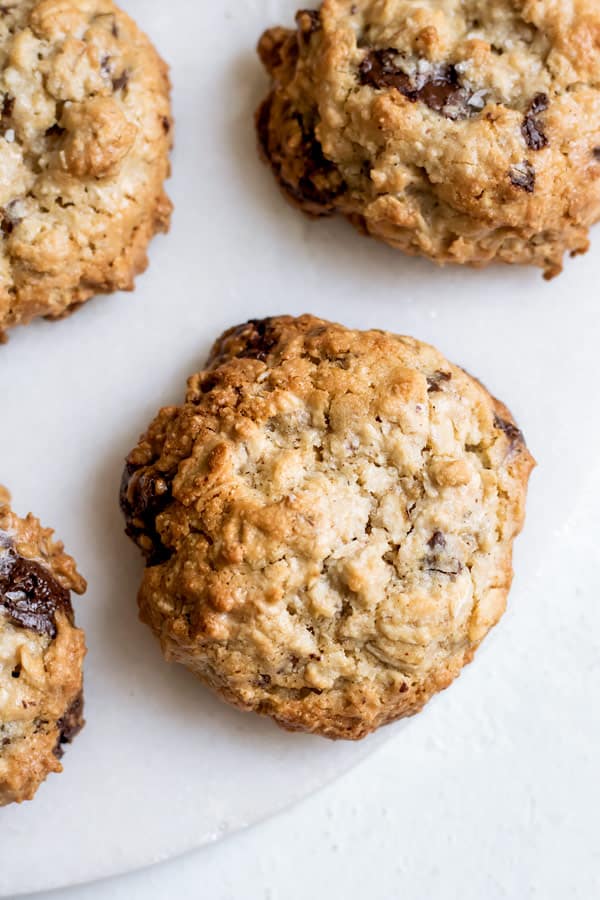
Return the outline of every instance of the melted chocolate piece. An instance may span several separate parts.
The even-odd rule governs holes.
[[[324,155],[321,144],[317,139],[312,128],[307,128],[301,117],[297,115],[297,121],[303,135],[303,142],[298,154],[304,165],[304,171],[299,179],[296,187],[288,183],[284,185],[287,191],[297,200],[302,203],[309,203],[318,207],[326,213],[333,211],[333,200],[343,192],[345,186],[340,177],[339,187],[329,189],[321,187],[318,182],[323,179],[328,179],[333,175],[339,177],[335,166]]]
[[[525,443],[523,434],[518,427],[514,424],[505,420],[496,414],[494,417],[494,427],[504,433],[509,439],[511,443],[511,449],[518,445],[524,445]]]
[[[60,137],[65,134],[65,129],[61,127],[58,123],[54,123],[54,124],[46,130],[45,135],[47,137]]]
[[[296,22],[301,33],[308,39],[314,32],[318,31],[321,27],[320,12],[317,10],[305,9],[303,10],[299,10],[296,15]]]
[[[70,600],[70,592],[59,584],[47,568],[34,561],[20,556],[11,545],[0,557],[0,611],[7,615],[13,624],[54,638],[56,634],[56,613],[62,611],[73,621],[73,612]]]
[[[80,692],[66,712],[64,716],[58,721],[59,735],[58,740],[53,752],[58,759],[61,759],[64,753],[62,744],[70,744],[77,735],[82,729],[85,723],[83,716],[83,711],[84,703],[83,692]]]
[[[441,392],[442,390],[441,383],[449,382],[452,377],[451,373],[441,371],[437,371],[432,375],[427,377],[428,393]]]
[[[446,547],[446,540],[442,532],[436,530],[428,542],[428,546],[433,550],[442,549]]]
[[[123,473],[120,492],[120,506],[126,520],[126,534],[137,543],[145,557],[148,566],[158,565],[171,557],[171,551],[162,543],[156,527],[156,518],[168,505],[172,499],[171,486],[172,476],[167,473],[162,473],[127,462]]]
[[[16,225],[18,225],[22,220],[15,212],[18,201],[14,200],[8,203],[6,207],[0,209],[0,230],[6,235],[10,235]]]
[[[6,214],[5,210],[0,210],[0,229],[4,235],[9,236],[12,232],[14,228],[14,223]]]
[[[276,333],[272,326],[272,318],[266,318],[261,320],[252,320],[240,327],[239,332],[240,336],[244,338],[244,349],[237,355],[241,358],[250,358],[265,361],[273,347],[277,345],[278,339]]]
[[[460,85],[458,74],[455,65],[446,65],[432,68],[430,72],[412,77],[405,73],[397,64],[397,59],[402,55],[394,49],[370,49],[358,68],[361,84],[378,89],[395,88],[411,102],[423,102],[431,109],[453,120],[466,117],[481,111],[475,107],[469,107],[469,101],[473,94]]]
[[[535,189],[535,185],[536,177],[535,170],[529,162],[525,161],[517,166],[512,166],[508,172],[512,185],[529,193],[533,193]]]
[[[600,162],[600,147],[596,147],[593,151],[593,155],[595,159],[599,162]]]
[[[260,106],[256,115],[256,125],[260,148],[264,157],[271,167],[281,187],[290,198],[312,215],[331,215],[335,210],[334,200],[344,192],[346,186],[335,165],[326,158],[313,130],[297,114],[296,119],[302,134],[302,141],[291,160],[287,159],[286,152],[279,146],[276,133],[269,128],[274,96],[273,92]],[[324,180],[328,180],[332,186],[326,188],[321,185]]]
[[[1,114],[1,118],[4,119],[11,118],[14,108],[15,99],[7,94],[5,95],[3,100]]]
[[[537,94],[531,102],[529,112],[533,115],[537,115],[547,110],[549,105],[549,99],[546,93],[541,92]]]
[[[523,121],[522,128],[523,135],[528,147],[535,151],[539,151],[548,145],[548,139],[544,131],[544,127],[537,117],[548,108],[549,102],[547,94],[543,93],[539,93],[533,99]]]
[[[112,80],[113,91],[116,93],[121,90],[126,88],[129,82],[129,72],[125,69],[121,74]]]
[[[105,77],[110,76],[111,72],[111,55],[103,55],[100,61],[100,66],[101,74]]]

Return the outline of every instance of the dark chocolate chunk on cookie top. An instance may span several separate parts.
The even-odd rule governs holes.
[[[56,625],[56,614],[60,611],[64,612],[72,622],[73,614],[69,591],[63,587],[42,564],[19,555],[3,532],[0,548],[0,613],[4,613],[16,625],[54,638],[57,632]]]
[[[485,104],[484,96],[480,93],[476,95],[461,85],[457,68],[453,64],[439,65],[432,65],[422,60],[417,63],[417,70],[415,74],[408,75],[401,66],[403,55],[393,48],[383,49],[371,48],[359,66],[359,77],[361,84],[370,86],[376,89],[395,88],[411,102],[422,102],[431,109],[450,119],[465,118],[480,111]]]
[[[298,10],[296,17],[296,21],[299,31],[308,37],[320,29],[321,25],[320,14],[319,10],[309,9]]]
[[[533,193],[535,189],[536,175],[535,170],[529,162],[525,161],[516,165],[512,166],[509,172],[509,177],[513,186],[522,190],[528,193]]]
[[[83,728],[85,721],[83,717],[84,705],[84,700],[83,691],[81,691],[69,707],[62,718],[58,721],[59,737],[53,752],[58,759],[61,759],[64,753],[63,744],[70,744]]]
[[[120,491],[120,505],[126,520],[126,534],[138,544],[145,556],[148,566],[155,565],[168,559],[170,555],[169,549],[162,544],[156,525],[156,518],[169,504],[172,498],[171,487],[172,475],[136,465],[133,461],[127,461],[123,473]]]
[[[549,99],[546,93],[538,93],[532,101],[523,121],[522,128],[522,132],[528,147],[533,150],[538,151],[547,146],[549,142],[542,123],[539,118],[542,113],[547,110],[549,103]]]
[[[494,427],[498,430],[502,431],[510,441],[511,450],[520,445],[524,446],[525,442],[523,434],[519,428],[515,424],[504,419],[496,414],[494,417]]]

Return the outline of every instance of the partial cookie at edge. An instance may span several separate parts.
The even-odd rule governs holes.
[[[0,806],[31,799],[50,772],[62,772],[63,745],[71,742],[84,724],[82,666],[85,653],[84,633],[75,627],[70,592],[83,593],[86,586],[84,579],[78,574],[73,559],[64,553],[62,544],[54,540],[50,529],[42,528],[38,520],[30,515],[22,520],[10,510],[8,493],[0,487]]]
[[[135,276],[147,267],[147,245],[156,232],[168,230],[171,205],[162,186],[170,171],[168,155],[172,140],[168,69],[148,39],[111,0],[40,0],[20,0],[0,14],[0,46],[4,60],[0,74],[0,166],[6,177],[0,183],[0,333],[39,316],[57,319],[76,309],[94,294],[133,289]]]
[[[546,0],[537,3],[471,0],[459,8],[450,0],[414,4],[408,0],[383,3],[378,0],[325,0],[320,10],[299,11],[296,30],[270,28],[259,41],[259,54],[272,80],[272,89],[256,115],[260,148],[290,202],[312,215],[344,214],[361,230],[412,255],[423,255],[439,263],[463,263],[480,266],[496,261],[542,266],[548,278],[561,272],[564,253],[579,254],[589,249],[588,228],[600,218],[600,10],[591,0],[576,0],[575,9]]]

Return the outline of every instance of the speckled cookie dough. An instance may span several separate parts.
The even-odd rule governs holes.
[[[63,744],[70,742],[83,726],[83,691],[82,668],[85,649],[84,633],[75,627],[70,592],[83,593],[86,586],[84,579],[78,574],[73,559],[64,553],[62,544],[53,539],[51,530],[42,528],[38,520],[30,515],[22,520],[10,510],[8,493],[0,486],[0,806],[31,799],[49,773],[62,771]]]
[[[271,91],[256,115],[261,150],[290,201],[316,217],[341,212],[363,231],[412,255],[423,255],[439,263],[466,263],[480,267],[494,261],[537,265],[550,277],[561,272],[564,253],[578,254],[587,251],[589,227],[600,218],[600,5],[594,0],[325,0],[320,10],[299,11],[296,31],[278,27],[267,30],[259,42],[259,54],[273,82]]]
[[[0,5],[0,337],[11,327],[39,316],[60,318],[97,293],[133,289],[135,275],[147,267],[146,247],[155,232],[168,230],[171,206],[162,186],[169,173],[168,152],[173,138],[167,67],[133,21],[109,0],[16,0]]]
[[[377,331],[357,332],[309,316],[252,321],[228,332],[215,344],[206,368],[190,378],[184,405],[162,409],[127,460],[120,497],[129,533],[148,561],[139,594],[140,616],[159,638],[165,658],[183,664],[235,706],[269,715],[287,729],[315,732],[331,738],[357,739],[392,720],[418,712],[433,694],[448,686],[504,611],[512,576],[512,544],[523,523],[527,481],[534,462],[509,411],[472,378],[431,347],[410,338]]]

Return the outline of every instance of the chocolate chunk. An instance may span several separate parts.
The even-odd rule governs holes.
[[[165,133],[166,134],[170,133],[171,126],[171,122],[169,118],[163,115],[162,120],[162,126]]]
[[[83,692],[80,692],[66,712],[64,716],[58,721],[59,737],[56,746],[53,751],[55,756],[60,760],[63,755],[63,750],[62,745],[71,743],[72,741],[82,729],[85,723],[83,716],[83,709],[84,705]]]
[[[529,193],[533,193],[535,189],[535,185],[536,177],[535,170],[529,162],[525,161],[521,163],[511,167],[508,173],[512,184],[516,187]]]
[[[54,638],[56,634],[56,614],[60,611],[64,612],[72,622],[73,614],[69,591],[60,585],[47,568],[36,562],[20,556],[13,547],[9,547],[0,557],[0,611],[7,615],[13,624]]]
[[[266,360],[270,352],[277,343],[278,339],[272,324],[273,320],[269,317],[261,320],[251,320],[241,328],[240,333],[244,341],[244,348],[238,355],[238,357],[256,359],[262,361]]]
[[[121,90],[126,88],[129,82],[130,75],[126,68],[121,74],[112,80],[113,90],[115,93]]]
[[[428,546],[433,550],[438,549],[442,549],[446,547],[446,541],[445,537],[441,531],[435,531],[432,536],[428,542]]]
[[[285,147],[281,146],[275,129],[269,129],[274,96],[273,92],[259,107],[255,119],[260,149],[264,158],[270,165],[281,187],[291,200],[312,215],[319,216],[330,215],[335,211],[335,199],[343,193],[346,186],[336,166],[326,158],[312,127],[297,114],[296,121],[301,134],[301,140],[292,158]]]
[[[321,28],[321,22],[319,10],[305,9],[298,11],[295,18],[299,30],[305,39],[309,39],[311,35]]]
[[[528,147],[535,151],[539,151],[548,145],[548,139],[544,131],[543,125],[537,117],[548,108],[549,101],[548,96],[544,93],[539,93],[533,99],[522,123],[522,132]]]
[[[127,462],[122,477],[120,493],[120,505],[126,520],[126,534],[137,543],[145,557],[148,566],[158,565],[170,558],[171,552],[162,542],[156,527],[156,518],[169,504],[172,499],[171,487],[172,483],[172,475]]]
[[[0,229],[4,235],[9,236],[12,232],[14,228],[14,222],[9,218],[4,209],[0,209]]]
[[[593,155],[596,160],[600,162],[600,147],[596,147],[593,151]]]
[[[496,414],[494,417],[494,427],[504,433],[509,439],[511,443],[511,449],[518,445],[525,445],[524,436],[518,427],[514,424],[505,420]]]
[[[109,77],[111,73],[111,59],[112,59],[110,55],[103,55],[100,61],[100,66],[101,74],[105,77]]]
[[[392,49],[382,50],[371,49],[359,65],[359,76],[362,85],[368,85],[377,89],[390,88],[395,88],[406,96],[414,93],[409,76],[394,64],[400,53]]]
[[[0,208],[0,230],[6,235],[10,235],[16,225],[20,223],[23,219],[16,214],[18,200],[12,200],[4,208]]]
[[[450,381],[452,377],[451,373],[438,370],[431,375],[427,377],[428,393],[441,392],[442,390],[441,384]]]
[[[422,102],[431,109],[453,120],[476,114],[485,104],[483,99],[476,104],[470,106],[470,101],[475,95],[461,86],[455,65],[445,65],[431,66],[429,71],[410,76],[397,64],[402,55],[396,49],[370,49],[358,68],[360,83],[378,89],[392,88],[397,90],[411,102]]]
[[[541,92],[536,95],[531,102],[529,112],[533,115],[537,115],[547,110],[549,105],[549,99],[546,93]]]
[[[1,119],[6,119],[11,118],[14,108],[15,99],[9,95],[5,95],[3,100],[1,114]]]
[[[259,674],[258,679],[258,685],[261,686],[268,686],[271,682],[271,678],[272,677],[267,674]]]
[[[65,134],[65,129],[61,127],[58,123],[54,123],[53,125],[46,130],[45,135],[47,137],[60,137]]]

